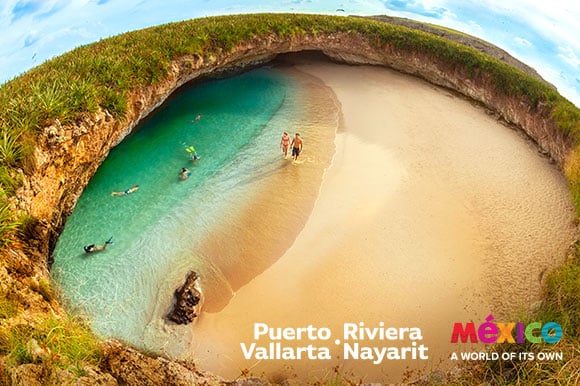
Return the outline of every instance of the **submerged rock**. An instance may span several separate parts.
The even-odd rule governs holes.
[[[201,307],[201,298],[202,294],[197,285],[197,280],[200,276],[195,272],[191,270],[188,274],[184,284],[180,288],[176,290],[174,295],[176,300],[172,311],[168,314],[167,318],[172,321],[178,324],[189,324],[198,316],[199,310]]]

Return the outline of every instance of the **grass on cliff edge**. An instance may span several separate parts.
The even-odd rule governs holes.
[[[489,361],[480,366],[473,367],[468,379],[464,380],[461,384],[471,384],[474,379],[492,385],[566,385],[573,386],[580,385],[580,265],[577,251],[576,256],[553,272],[548,275],[543,295],[543,303],[538,311],[518,320],[528,323],[537,321],[543,324],[554,321],[562,327],[564,333],[562,339],[554,345],[546,344],[499,344],[492,347],[492,351],[499,352],[533,352],[536,358],[539,352],[549,352],[562,353],[562,360],[533,361]]]
[[[0,353],[4,358],[5,365],[7,369],[23,364],[43,364],[51,368],[58,368],[72,372],[76,376],[83,376],[85,366],[98,366],[103,355],[98,340],[83,323],[67,316],[50,315],[37,320],[32,324],[20,324],[8,327],[0,322]],[[18,305],[10,305],[8,309],[11,310]],[[2,308],[6,310],[7,304],[1,304]]]
[[[238,44],[275,35],[285,39],[301,36],[340,32],[362,36],[372,46],[389,51],[418,54],[431,61],[440,63],[450,70],[462,72],[468,78],[484,78],[500,94],[517,97],[555,122],[563,132],[577,139],[580,135],[580,110],[544,83],[502,62],[471,48],[422,32],[403,27],[358,18],[306,15],[261,14],[206,18],[164,25],[123,34],[75,49],[51,60],[2,85],[0,89],[0,238],[2,247],[8,244],[22,222],[22,215],[12,209],[10,198],[22,183],[22,175],[34,173],[33,153],[39,133],[45,128],[57,122],[68,126],[99,110],[107,110],[119,121],[125,120],[129,100],[134,91],[157,83],[168,75],[171,61],[187,55],[195,60],[210,60],[231,51]],[[578,314],[579,264],[577,257],[551,276],[542,310],[539,315],[563,323],[568,341],[579,347]],[[50,348],[53,358],[71,358],[64,361],[77,362],[81,346],[59,333],[68,329],[67,319],[50,319],[29,330],[25,327],[9,334],[4,330],[0,336],[0,350],[14,364],[31,359],[23,348],[25,336],[30,336]],[[580,146],[566,162],[566,171],[578,213],[580,213]],[[565,363],[556,369],[526,369],[521,372],[531,379],[538,379],[548,371],[555,377],[570,366]],[[576,350],[569,349],[569,357],[578,357]],[[93,357],[82,353],[80,357]]]
[[[396,25],[358,18],[309,15],[258,14],[205,18],[153,27],[123,34],[88,45],[82,46],[49,61],[0,86],[0,169],[0,182],[7,191],[13,191],[18,182],[14,169],[31,169],[30,159],[38,131],[58,120],[65,125],[74,123],[88,113],[94,113],[99,109],[107,110],[120,121],[124,119],[130,94],[140,88],[154,84],[167,77],[171,61],[186,56],[205,60],[229,52],[238,44],[274,35],[287,39],[300,35],[313,35],[340,32],[362,35],[373,47],[403,52],[420,53],[431,60],[446,64],[450,69],[462,69],[467,77],[486,76],[499,94],[516,95],[526,101],[534,108],[548,108],[560,127],[567,132],[580,133],[580,112],[554,90],[535,78],[476,50],[427,33]]]

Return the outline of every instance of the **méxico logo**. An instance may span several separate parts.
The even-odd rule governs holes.
[[[480,343],[488,344],[503,343],[513,343],[522,344],[527,341],[534,344],[541,343],[555,344],[560,341],[563,335],[563,331],[560,325],[554,322],[550,322],[543,324],[539,322],[534,322],[526,324],[522,322],[499,323],[494,322],[494,316],[491,314],[487,316],[486,321],[476,328],[475,323],[471,322],[465,324],[457,322],[454,324],[451,337],[451,343]]]

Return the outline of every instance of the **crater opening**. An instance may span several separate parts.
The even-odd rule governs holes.
[[[528,138],[489,115],[482,108],[449,91],[383,67],[336,65],[319,53],[284,54],[268,65],[222,79],[208,79],[182,88],[109,154],[83,193],[56,244],[52,273],[63,292],[68,307],[88,315],[94,330],[102,336],[118,338],[134,346],[176,358],[193,358],[199,367],[233,379],[244,369],[276,378],[319,379],[337,363],[375,383],[399,381],[408,367],[423,371],[448,364],[452,323],[483,320],[489,313],[506,318],[538,301],[542,274],[562,262],[575,235],[574,211],[565,179]],[[345,343],[382,347],[411,346],[412,341],[345,340],[345,322],[370,328],[420,328],[422,337],[414,343],[428,347],[429,360],[386,360],[378,365],[363,359],[345,359]],[[203,311],[194,324],[182,326],[165,322],[174,292],[191,269],[199,273],[204,300]],[[243,345],[269,348],[270,342],[292,347],[328,348],[331,358],[294,360],[245,358]],[[330,329],[332,338],[314,341],[280,341],[254,338],[255,322],[275,328],[311,326]],[[305,142],[298,160],[280,154],[280,137],[284,130],[292,137],[298,132]],[[82,247],[112,239],[112,243],[102,252],[85,254]],[[177,178],[184,166],[191,173],[185,181]],[[194,146],[200,159],[192,163],[190,146]],[[136,184],[140,189],[130,194],[122,193]]]

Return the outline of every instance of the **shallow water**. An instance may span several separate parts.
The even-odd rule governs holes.
[[[218,310],[228,302],[235,290],[273,262],[281,252],[253,264],[239,261],[241,257],[225,253],[230,246],[239,251],[247,248],[240,244],[245,226],[239,218],[272,177],[282,176],[290,183],[299,176],[289,160],[282,159],[278,147],[282,131],[298,129],[299,108],[296,99],[300,92],[291,77],[279,71],[260,69],[230,79],[210,81],[181,90],[166,104],[109,154],[83,193],[67,223],[55,249],[54,277],[62,288],[66,302],[71,308],[88,315],[97,334],[121,338],[136,346],[159,352],[164,350],[168,333],[181,343],[181,332],[169,331],[160,318],[168,311],[173,290],[180,285],[189,269],[201,273],[207,310]],[[323,162],[328,163],[329,157],[317,159],[315,152],[303,157],[320,174],[312,182],[317,188],[307,194],[314,196],[318,188]],[[101,244],[112,236],[114,243],[104,251],[85,255],[83,245]],[[112,197],[111,192],[124,190],[139,183],[140,189],[131,195]],[[185,148],[193,144],[202,160],[191,163]],[[280,229],[291,235],[283,248],[291,242],[295,224],[289,219]],[[189,168],[191,177],[180,182],[176,176],[183,166]],[[168,353],[178,356],[188,348],[169,344]],[[312,128],[300,127],[307,138]],[[218,245],[213,245],[207,238],[213,236]],[[223,237],[214,237],[225,229]]]
[[[553,165],[538,155],[533,144],[460,98],[417,80],[381,68],[341,66],[306,62],[297,67],[287,66],[257,70],[226,80],[210,81],[182,90],[110,154],[81,197],[57,245],[53,272],[70,306],[88,314],[97,333],[122,339],[133,345],[177,358],[193,357],[199,367],[233,379],[244,369],[278,379],[319,380],[335,365],[364,376],[366,381],[398,382],[408,368],[425,370],[448,364],[449,336],[454,321],[482,321],[489,312],[505,318],[537,301],[542,274],[562,261],[574,236],[573,211],[565,181]],[[344,361],[338,345],[331,340],[332,360],[272,361],[243,358],[240,342],[252,343],[252,327],[259,321],[274,327],[329,327],[338,338],[345,322],[364,323],[368,327],[420,327],[431,355],[428,361],[388,361],[376,366],[366,361]],[[203,315],[191,326],[168,325],[164,321],[174,291],[192,268],[200,273],[205,299]],[[281,132],[302,132],[306,146],[298,164],[282,158],[278,149]],[[115,243],[101,254],[84,255],[82,245],[104,242],[112,235]],[[137,183],[142,188],[131,196],[111,197],[110,191],[121,191]],[[184,148],[193,144],[203,159],[191,165]],[[177,172],[186,165],[193,173],[187,181],[177,181]],[[366,342],[377,347],[386,342]],[[286,342],[290,346],[308,342]]]

